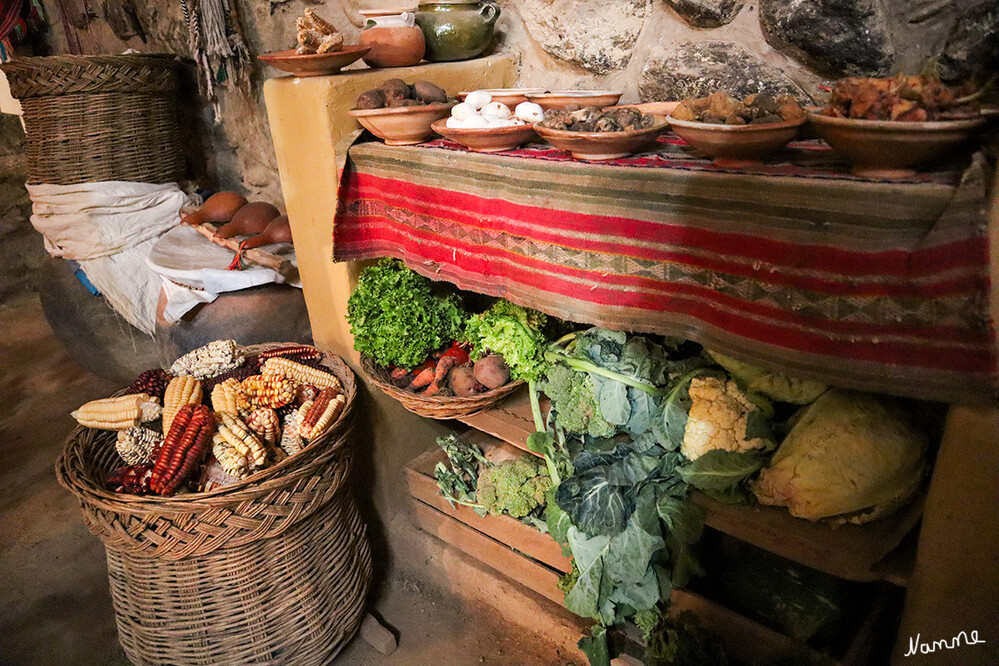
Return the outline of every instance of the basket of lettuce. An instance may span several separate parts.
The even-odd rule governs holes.
[[[466,311],[458,295],[439,292],[431,280],[414,272],[399,259],[384,259],[362,271],[356,289],[349,299],[347,318],[354,336],[354,346],[361,354],[361,366],[366,378],[410,411],[426,418],[449,419],[470,415],[493,406],[516,391],[528,380],[539,379],[545,366],[543,355],[546,341],[542,330],[547,320],[543,314],[500,300],[484,313],[472,315]]]

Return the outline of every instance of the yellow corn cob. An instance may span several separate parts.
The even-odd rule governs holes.
[[[247,456],[242,452],[223,435],[221,428],[213,436],[212,452],[215,458],[226,473],[240,479],[250,474],[251,462]]]
[[[325,35],[330,35],[337,34],[339,31],[328,21],[317,14],[310,8],[306,8],[304,11],[305,16],[313,28]]]
[[[185,404],[199,404],[202,400],[202,390],[200,381],[192,376],[181,375],[173,378],[168,385],[164,394],[163,421],[163,433],[169,433],[171,425],[177,413]]]
[[[267,358],[263,365],[261,372],[266,375],[280,375],[291,379],[300,384],[311,384],[321,388],[334,388],[339,394],[344,391],[338,378],[331,373],[296,362],[290,359],[279,357]]]
[[[240,413],[241,408],[244,409],[248,406],[246,399],[242,395],[241,386],[239,380],[230,377],[222,382],[216,384],[211,393],[211,400],[214,411],[219,412],[224,412],[236,415]]]
[[[71,413],[72,417],[83,426],[100,429],[113,430],[120,430],[137,426],[142,422],[154,420],[160,416],[161,408],[158,399],[144,393],[138,393],[88,402]]]
[[[308,412],[302,412],[299,433],[302,437],[308,440],[312,440],[321,434],[327,427],[331,423],[337,418],[342,411],[346,403],[344,395],[338,395],[331,400],[323,411],[313,423],[310,427],[305,416]]]
[[[288,415],[284,418],[280,447],[287,455],[292,456],[304,449],[305,443],[298,432],[299,428],[301,408],[299,410]],[[302,405],[302,407],[312,406],[310,401]]]
[[[246,421],[247,427],[259,437],[266,445],[271,446],[275,445],[280,436],[280,421],[275,411],[270,408],[259,408],[249,414]]]
[[[238,450],[245,455],[255,468],[261,468],[266,464],[267,450],[261,441],[251,432],[240,418],[234,415],[222,412],[219,428],[219,433]]]
[[[200,379],[212,377],[226,371],[240,366],[245,360],[234,340],[216,340],[204,346],[194,350],[177,359],[169,370],[172,375],[188,375]]]
[[[339,51],[342,49],[343,42],[344,40],[342,34],[337,33],[324,36],[320,45],[316,49],[317,54],[321,54]]]
[[[121,458],[129,465],[134,465],[149,462],[154,448],[163,442],[163,436],[159,433],[148,428],[138,427],[132,427],[118,432],[116,444],[116,449]]]
[[[279,375],[273,374],[269,375],[256,375],[246,378],[241,385],[241,389],[249,405],[254,408],[265,407],[276,409],[288,404],[294,400],[295,383],[289,378]]]

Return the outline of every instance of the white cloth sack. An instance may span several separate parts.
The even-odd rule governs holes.
[[[53,256],[78,261],[89,279],[116,311],[134,326],[152,336],[155,329],[156,307],[161,284],[160,277],[147,267],[145,260],[156,240],[164,233],[179,223],[179,210],[191,200],[175,183],[158,184],[107,181],[72,185],[28,184],[27,188],[33,204],[32,225],[44,235],[46,249]]]

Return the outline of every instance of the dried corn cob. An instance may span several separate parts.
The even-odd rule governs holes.
[[[234,378],[230,378],[214,386],[211,393],[211,401],[213,409],[217,412],[223,412],[238,415],[250,405],[243,395],[240,382]]]
[[[72,417],[83,426],[100,429],[111,430],[121,430],[136,426],[143,422],[154,420],[160,416],[162,412],[158,399],[144,393],[138,393],[91,401],[83,405],[71,413]]]
[[[337,33],[324,36],[320,45],[316,50],[316,53],[321,54],[339,51],[342,49],[344,39],[342,35]]]
[[[192,376],[181,375],[174,378],[168,385],[164,396],[163,419],[163,432],[168,433],[175,416],[184,405],[201,403],[203,395],[200,381]]]
[[[268,408],[259,408],[249,414],[246,421],[247,427],[259,437],[266,445],[271,446],[276,444],[280,436],[280,422],[275,410]]]
[[[287,415],[284,419],[280,447],[284,452],[290,456],[298,453],[304,448],[306,444],[299,434],[299,425],[300,421],[299,412],[297,411]]]
[[[234,447],[249,460],[252,468],[258,469],[266,465],[267,452],[262,442],[252,433],[241,419],[234,415],[223,412],[220,413],[221,421],[218,431],[226,441]]]
[[[121,467],[113,471],[109,476],[106,483],[108,489],[116,493],[127,493],[139,495],[151,494],[150,484],[152,475],[152,463],[140,463]]]
[[[166,388],[172,377],[168,372],[160,368],[154,368],[142,372],[125,391],[126,394],[144,393],[158,398],[162,400]]]
[[[317,348],[309,345],[291,345],[289,346],[265,350],[254,357],[261,363],[268,358],[279,357],[290,358],[300,362],[308,360],[315,361],[322,359],[324,353]]]
[[[186,404],[178,411],[166,436],[153,465],[150,489],[158,495],[172,495],[197,469],[209,448],[215,428],[215,420],[211,410],[207,406],[201,405]]]
[[[249,377],[260,373],[260,364],[256,360],[251,358],[246,360],[241,366],[201,381],[204,392],[210,395],[215,386],[229,378],[233,378],[240,382]]]
[[[312,28],[325,35],[339,34],[338,29],[328,21],[317,14],[310,8],[306,8],[304,11],[305,16]]]
[[[254,375],[242,381],[241,388],[250,406],[254,408],[267,407],[274,409],[287,405],[294,400],[294,389],[295,383],[286,376],[273,375]]]
[[[346,403],[346,399],[342,394],[338,394],[331,388],[323,388],[316,399],[309,404],[307,411],[304,404],[299,411],[300,415],[299,434],[304,438],[310,440],[314,439],[322,433],[341,413]]]
[[[277,357],[265,359],[261,370],[264,375],[280,375],[295,380],[296,384],[311,384],[323,388],[329,387],[334,389],[339,393],[343,392],[342,385],[336,376],[326,371],[308,366],[286,358]]]
[[[237,483],[240,479],[226,472],[217,459],[210,455],[203,467],[196,483],[197,489],[201,492],[206,492]]]
[[[241,451],[220,432],[216,432],[213,436],[212,445],[212,453],[225,473],[237,479],[242,479],[249,475],[252,465],[252,461],[247,454]]]
[[[231,340],[216,340],[204,346],[194,350],[177,359],[171,367],[170,372],[175,375],[186,375],[204,379],[232,369],[242,364],[244,359],[235,341]]]
[[[120,457],[129,465],[135,465],[150,462],[156,448],[162,444],[163,438],[161,434],[148,428],[138,427],[132,427],[118,432],[116,444],[116,449]]]

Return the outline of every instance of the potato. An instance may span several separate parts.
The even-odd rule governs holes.
[[[427,104],[436,103],[442,103],[447,101],[447,93],[441,88],[432,83],[422,80],[417,80],[412,85],[414,97]]]
[[[382,91],[388,99],[407,99],[411,97],[410,86],[400,79],[396,78],[383,81],[377,88]]]
[[[389,98],[387,102],[386,106],[390,108],[398,107],[419,106],[423,106],[420,101],[413,99],[409,99]]]
[[[377,89],[374,89],[363,92],[356,100],[356,109],[373,109],[385,107],[387,99],[384,91]]]
[[[472,367],[465,365],[453,368],[449,373],[448,382],[453,394],[458,397],[468,397],[483,392],[487,389],[475,379]]]
[[[473,374],[475,379],[484,386],[490,389],[495,389],[507,383],[510,378],[510,370],[502,356],[497,354],[492,354],[482,358],[475,362],[473,369]]]

